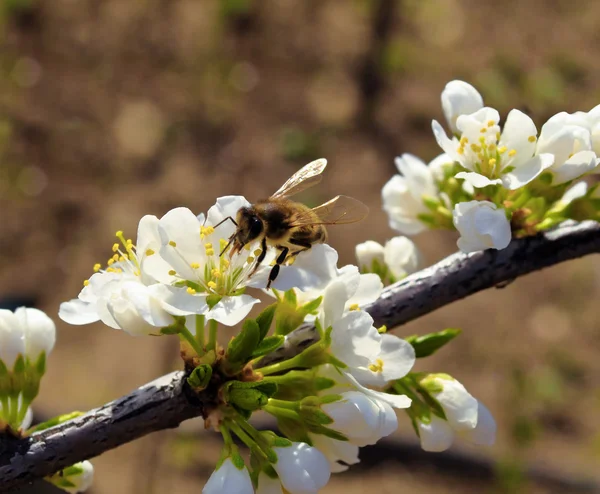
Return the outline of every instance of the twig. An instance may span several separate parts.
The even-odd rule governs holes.
[[[96,456],[106,451],[158,430],[175,427],[184,420],[203,414],[203,401],[211,398],[202,394],[196,397],[190,396],[183,384],[183,372],[175,372],[162,377],[115,401],[89,412],[83,416],[20,440],[3,437],[0,444],[0,493],[57,471],[79,461]],[[376,324],[386,324],[389,328],[405,323],[445,305],[477,292],[551,265],[600,251],[600,224],[589,221],[583,223],[565,225],[542,235],[513,241],[507,249],[500,251],[489,251],[469,255],[455,254],[429,268],[408,277],[385,290],[381,298],[365,309],[375,318]]]

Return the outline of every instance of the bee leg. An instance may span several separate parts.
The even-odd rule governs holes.
[[[271,284],[277,277],[280,270],[280,266],[286,259],[288,255],[289,251],[289,247],[281,247],[281,251],[279,255],[276,260],[276,263],[270,271],[267,286],[266,288],[269,289]]]
[[[266,237],[262,239],[261,246],[261,252],[257,258],[254,266],[248,277],[251,277],[257,270],[260,265],[263,261],[266,255],[267,251]]]

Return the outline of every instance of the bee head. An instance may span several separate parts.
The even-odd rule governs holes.
[[[253,207],[242,207],[237,214],[237,219],[238,227],[235,236],[236,244],[240,245],[240,248],[250,242],[256,239],[260,236],[264,229],[263,221],[259,217]]]

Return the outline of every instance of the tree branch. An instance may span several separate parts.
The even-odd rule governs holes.
[[[202,414],[204,401],[214,399],[206,392],[197,397],[192,396],[184,384],[184,372],[175,372],[162,377],[115,401],[93,410],[78,418],[20,440],[8,437],[0,437],[0,492],[4,492],[121,445],[155,431],[178,426],[182,421]],[[558,263],[600,251],[600,223],[588,221],[577,224],[564,225],[544,234],[513,241],[508,248],[501,251],[487,251],[468,255],[457,253],[424,270],[414,274],[387,288],[376,302],[365,308],[374,318],[377,325],[384,324],[390,328],[406,323],[447,304],[487,288],[511,281],[517,277]],[[277,352],[277,359],[286,358],[288,351],[304,347],[311,338],[311,332],[305,328],[296,333],[302,337],[289,339],[288,347]]]

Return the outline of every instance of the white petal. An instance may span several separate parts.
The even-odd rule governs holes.
[[[208,320],[213,319],[227,326],[233,326],[243,320],[251,310],[253,305],[261,301],[249,295],[244,294],[237,296],[228,296],[224,297],[211,309],[205,314],[207,319]]]
[[[490,179],[485,176],[475,172],[459,172],[454,177],[465,180],[465,182],[476,188],[480,188],[492,185],[502,184],[502,180],[498,179]]]
[[[226,493],[253,494],[254,490],[250,476],[248,471],[245,467],[239,470],[228,457],[219,468],[213,472],[202,490],[203,494],[217,494]]]
[[[554,162],[554,156],[550,154],[540,154],[521,164],[514,169],[502,175],[502,183],[504,187],[510,190],[515,190],[525,185],[533,180],[545,170],[551,167]]]
[[[237,230],[235,225],[231,220],[224,221],[228,216],[235,220],[238,210],[243,207],[247,207],[251,205],[243,196],[237,196],[233,195],[229,196],[219,197],[214,205],[209,209],[207,214],[206,225],[214,226],[220,223],[215,233],[219,238],[229,238]]]
[[[92,323],[98,321],[99,317],[95,303],[90,303],[77,299],[73,299],[70,301],[61,303],[58,314],[61,319],[69,324],[76,325],[80,325]]]
[[[401,175],[405,177],[410,187],[410,190],[418,201],[424,194],[431,195],[435,195],[437,191],[430,168],[419,158],[411,154],[406,153],[395,159],[395,163]]]
[[[382,266],[384,263],[384,247],[377,242],[370,240],[356,245],[355,250],[355,255],[361,270],[370,271],[375,260]]]
[[[442,391],[432,394],[442,407],[446,416],[448,422],[453,429],[458,431],[463,430],[471,430],[475,428],[477,424],[478,410],[478,402],[466,389],[460,382],[454,379],[437,378],[435,381],[437,385],[443,387]]]
[[[117,298],[119,299],[111,300],[107,305],[107,310],[120,328],[126,332],[133,336],[142,336],[146,335],[159,334],[159,329],[147,323],[139,314],[135,309],[134,305],[128,300],[124,298]]]
[[[587,183],[582,181],[577,183],[571,187],[565,192],[559,202],[564,206],[568,205],[573,201],[580,198],[585,196],[587,193],[588,187]]]
[[[12,369],[13,365],[19,354],[25,354],[25,333],[24,329],[21,325],[19,320],[12,311],[4,309],[0,309],[0,360],[2,360],[9,370]]]
[[[465,160],[464,156],[458,153],[458,141],[451,140],[447,135],[442,126],[434,119],[432,122],[432,128],[436,141],[443,151],[449,156],[451,160],[463,164],[464,167]]]
[[[147,323],[157,327],[164,327],[173,323],[173,318],[161,306],[159,301],[152,296],[153,292],[147,287],[140,283],[128,282],[123,284],[122,289],[122,295],[131,302],[137,312]]]
[[[138,228],[136,246],[138,256],[142,257],[149,246],[160,246],[161,240],[158,230],[159,221],[157,217],[152,215],[147,215],[142,217],[139,223]]]
[[[411,399],[405,395],[396,395],[373,390],[361,385],[349,372],[343,372],[345,379],[357,389],[366,394],[390,405],[394,408],[402,409],[410,407],[411,403]]]
[[[456,122],[459,115],[466,114],[470,114],[475,112],[483,107],[483,100],[479,92],[471,85],[463,81],[457,80],[453,80],[447,84],[441,94],[441,102],[443,111],[447,121],[453,133],[457,133]]]
[[[415,352],[413,346],[405,340],[392,334],[382,334],[381,345],[381,350],[378,358],[384,361],[383,371],[382,373],[386,381],[402,378],[411,370],[415,363],[416,359]]]
[[[592,170],[596,167],[596,155],[593,151],[586,150],[576,153],[561,164],[557,164],[549,169],[553,175],[552,185],[558,185],[569,181],[579,177]]]
[[[346,309],[355,304],[357,304],[362,307],[375,301],[380,296],[383,289],[383,284],[379,276],[375,274],[370,273],[368,274],[360,274],[357,278],[351,277],[358,280],[358,286],[354,289],[353,287],[348,290],[348,292],[351,296],[346,303]],[[349,284],[348,276],[343,279],[347,287]]]
[[[502,160],[503,168],[507,166],[513,166],[518,167],[532,158],[536,148],[537,129],[532,119],[521,111],[513,109],[508,114],[501,136],[498,146],[501,147],[505,146],[509,151],[513,150],[517,152],[512,157],[505,155]]]
[[[454,432],[448,423],[442,419],[436,416],[432,416],[430,424],[425,424],[421,421],[417,421],[422,450],[433,452],[441,452],[446,450],[452,445],[454,438]]]
[[[478,402],[477,426],[474,429],[466,431],[464,434],[467,439],[475,444],[480,445],[490,446],[495,443],[497,426],[493,417],[489,410],[480,402]]]
[[[333,355],[350,367],[363,366],[374,360],[379,353],[380,347],[381,336],[373,326],[373,320],[370,315],[363,311],[353,311],[347,313],[340,319],[334,322],[331,334],[332,341],[330,349]]]
[[[286,489],[292,494],[310,494],[315,493],[326,485],[330,477],[330,472],[327,460],[323,454],[317,449],[310,446],[305,443],[296,443],[289,447],[274,447],[273,451],[277,454],[278,460],[273,466],[279,475],[282,485]]]
[[[189,294],[185,288],[165,285],[161,284],[155,284],[147,288],[154,298],[160,301],[162,308],[170,314],[177,316],[184,316],[192,314],[204,314],[210,310],[206,301],[207,295],[203,293]]]

